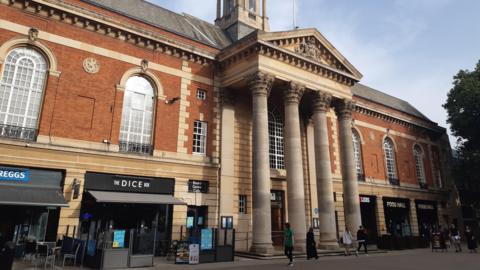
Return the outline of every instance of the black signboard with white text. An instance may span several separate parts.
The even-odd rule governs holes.
[[[131,176],[123,175],[107,174],[87,172],[85,178],[85,189],[90,190],[113,191],[141,193],[164,194],[174,194],[174,179],[149,177]]]
[[[209,182],[208,181],[204,181],[190,180],[188,183],[188,191],[192,193],[208,193],[209,186]]]

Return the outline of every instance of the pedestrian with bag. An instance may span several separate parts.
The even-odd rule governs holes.
[[[292,229],[290,228],[290,224],[288,223],[285,224],[284,238],[284,242],[285,254],[289,260],[288,266],[293,266],[293,249],[294,241],[293,236],[294,238],[294,233]]]
[[[452,244],[455,248],[455,252],[462,252],[461,243],[461,239],[459,231],[454,224],[451,224],[450,231],[450,235]]]
[[[314,238],[314,234],[313,229],[311,226],[308,232],[307,233],[306,237],[306,242],[307,248],[306,246],[307,254],[307,260],[311,259],[312,258],[318,259],[318,257],[315,239]]]
[[[353,238],[351,233],[347,226],[346,228],[345,226],[345,231],[343,232],[342,241],[343,245],[345,249],[345,256],[350,256],[350,248],[353,242]]]
[[[471,253],[477,253],[477,241],[475,236],[473,232],[469,226],[466,226],[466,229],[465,234],[467,242],[468,248],[469,249]]]

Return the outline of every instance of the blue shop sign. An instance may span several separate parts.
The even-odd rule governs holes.
[[[30,173],[28,169],[0,168],[0,181],[24,182],[29,182],[30,178]]]

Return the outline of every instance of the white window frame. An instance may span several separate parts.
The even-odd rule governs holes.
[[[25,46],[15,48],[9,51],[2,66],[2,72],[0,80],[0,124],[6,127],[0,130],[0,137],[7,130],[6,126],[34,129],[37,130],[46,82],[48,79],[48,62],[45,56],[36,50],[30,47]],[[19,138],[29,139],[33,139],[32,136],[26,135],[30,132],[22,132]],[[20,66],[22,60],[30,61],[32,66]],[[12,58],[17,57],[17,59]]]
[[[150,149],[152,145],[153,137],[155,110],[155,89],[153,84],[149,79],[139,75],[134,75],[127,80],[125,89],[120,128],[120,136],[119,140],[124,143],[142,145]],[[138,89],[143,86],[139,85],[130,86],[128,82],[135,79],[139,79],[149,84],[150,88],[148,93],[143,90]],[[134,106],[133,102],[134,100],[133,95],[143,95],[144,99],[141,107]],[[140,127],[134,125],[134,121],[135,113],[141,113]],[[151,111],[148,111],[149,102],[151,106]],[[143,151],[137,151],[140,153],[148,154]],[[132,99],[127,103],[127,98]],[[128,113],[128,119],[126,119],[126,113]],[[151,119],[147,119],[149,113]],[[131,150],[126,152],[132,152]]]
[[[424,184],[428,183],[426,181],[424,166],[423,157],[423,152],[420,146],[416,145],[415,144],[413,151],[414,155],[415,163],[417,178],[419,184]]]
[[[283,122],[280,117],[276,115],[274,110],[270,110],[268,114],[268,120],[269,142],[269,153],[270,167],[271,169],[284,170],[285,168],[285,158],[284,135],[284,126]]]
[[[364,175],[363,164],[362,158],[361,139],[359,133],[354,129],[352,129],[352,136],[354,152],[354,155],[356,167],[357,176],[362,175]]]
[[[193,136],[192,145],[192,153],[195,155],[201,155],[205,156],[207,151],[207,145],[208,127],[208,123],[204,121],[200,121],[198,120],[194,122]]]
[[[245,195],[241,194],[243,195],[239,195],[239,214],[247,214],[248,199],[247,195]]]
[[[384,139],[383,145],[385,157],[386,170],[388,179],[397,179],[398,181],[396,165],[395,149],[393,141],[389,138],[388,137]]]
[[[197,93],[196,96],[198,100],[206,100],[207,96],[207,91],[203,89],[199,89],[201,88],[197,89]]]

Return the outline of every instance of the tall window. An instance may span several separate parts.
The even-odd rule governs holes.
[[[139,76],[133,76],[127,80],[126,84],[120,133],[120,151],[147,154],[151,154],[152,150],[152,129],[153,121],[154,99],[154,90],[152,85],[146,78]]]
[[[421,148],[417,145],[415,145],[414,150],[413,150],[416,168],[417,179],[419,183],[422,188],[425,187],[426,181],[424,168],[423,157],[423,153]]]
[[[200,121],[196,121],[194,122],[193,143],[193,153],[196,154],[202,155],[206,155],[207,130],[208,126],[207,122]]]
[[[34,140],[36,136],[41,102],[47,73],[47,61],[40,53],[33,49],[26,47],[21,47],[12,50],[7,56],[4,65],[3,72],[0,83],[0,136],[17,139]]]
[[[358,133],[355,129],[352,129],[352,135],[354,151],[355,162],[356,166],[357,178],[360,182],[365,180],[365,178],[363,170],[362,157],[361,146],[361,142],[360,137]]]
[[[225,1],[226,7],[225,11],[226,10],[229,14],[230,13],[234,10],[235,7],[234,0],[227,0]]]
[[[393,142],[390,138],[386,138],[384,141],[384,148],[386,164],[387,172],[387,176],[391,184],[395,185],[399,185],[399,181],[397,177],[395,158],[395,155]]]
[[[256,0],[249,0],[249,5],[248,10],[251,12],[255,13],[256,11]]]
[[[282,119],[278,116],[274,110],[269,112],[268,118],[269,140],[269,150],[270,164],[270,168],[275,169],[285,169],[284,154],[284,132],[283,134],[284,127]]]
[[[247,195],[239,195],[239,213],[242,214],[247,214]]]

